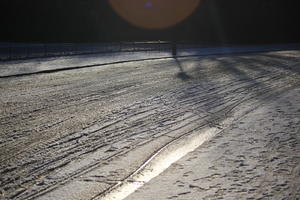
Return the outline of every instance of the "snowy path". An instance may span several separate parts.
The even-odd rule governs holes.
[[[282,92],[299,86],[299,67],[300,55],[299,51],[284,51],[280,52],[260,53],[248,55],[195,57],[175,59],[171,58],[166,59],[124,63],[45,74],[37,74],[28,76],[4,78],[0,79],[0,194],[5,199],[32,199],[37,197],[44,199],[91,199],[124,179],[134,171],[157,150],[175,138],[188,133],[201,130],[208,126],[222,128],[223,121],[230,116],[238,118],[248,111],[270,98],[274,98]]]

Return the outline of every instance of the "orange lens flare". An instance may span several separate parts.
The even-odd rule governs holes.
[[[175,25],[181,22],[192,14],[200,4],[200,0],[108,0],[114,10],[123,18],[131,24],[141,28],[148,29],[162,29],[170,27]]]

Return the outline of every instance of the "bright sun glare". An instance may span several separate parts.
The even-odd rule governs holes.
[[[193,13],[199,5],[201,0],[109,0],[112,7],[120,16],[130,23],[138,27],[146,29],[162,29],[170,27],[175,25],[179,23],[185,19]]]

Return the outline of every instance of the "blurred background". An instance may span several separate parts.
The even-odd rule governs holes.
[[[92,43],[130,41],[168,41],[172,40],[212,45],[245,44],[295,43],[299,41],[299,21],[297,0],[203,0],[192,15],[188,19],[177,25],[166,29],[154,30],[150,30],[139,28],[130,24],[124,20],[112,9],[108,0],[1,0],[1,42],[37,42]]]

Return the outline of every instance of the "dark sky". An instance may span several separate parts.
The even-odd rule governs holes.
[[[46,42],[100,42],[123,41],[160,40],[168,40],[187,41],[211,44],[217,44],[224,43],[233,44],[276,43],[299,42],[299,32],[297,27],[299,23],[296,0],[203,0],[201,4],[193,15],[183,22],[174,27],[162,30],[149,30],[141,29],[131,25],[118,16],[111,8],[107,0],[1,0],[1,27],[2,35],[1,41]]]

